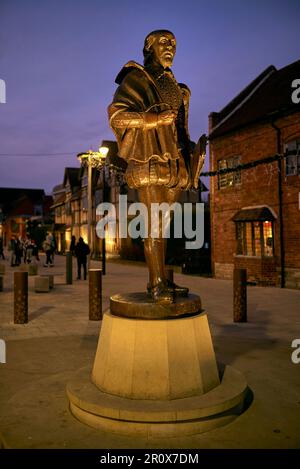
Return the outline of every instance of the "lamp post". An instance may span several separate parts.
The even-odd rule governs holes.
[[[86,166],[88,169],[88,187],[87,191],[88,201],[88,215],[87,220],[88,230],[88,244],[92,252],[93,251],[91,230],[92,222],[92,169],[95,168],[99,170],[103,169],[103,197],[104,199],[105,183],[105,173],[106,157],[109,151],[109,148],[103,144],[102,144],[97,152],[90,150],[85,153],[80,153],[76,156],[80,161],[82,166]],[[106,269],[105,260],[105,238],[103,238],[102,243],[102,274],[105,275],[105,267]]]
[[[102,239],[102,275],[106,275],[106,240],[105,233]],[[103,182],[102,180],[103,188],[103,202],[105,202],[106,191],[105,180],[106,175],[105,174],[105,165],[102,172],[103,176]],[[107,154],[108,154],[109,148],[105,146],[101,146],[98,151],[102,154],[103,158],[106,158]]]

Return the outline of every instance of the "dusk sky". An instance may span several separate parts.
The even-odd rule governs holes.
[[[300,58],[299,36],[300,0],[186,0],[182,2],[166,0],[139,1],[133,0],[0,0],[0,78],[6,82],[6,104],[0,104],[0,187],[44,188],[50,194],[53,186],[62,182],[65,166],[79,166],[75,155],[92,147],[95,151],[103,139],[115,139],[107,120],[107,107],[116,88],[115,77],[123,65],[130,59],[142,63],[142,49],[145,36],[154,29],[169,29],[176,35],[178,50],[172,67],[177,81],[186,83],[192,91],[189,122],[191,138],[196,141],[202,132],[207,132],[208,114],[212,111],[218,111],[270,64],[279,69]]]

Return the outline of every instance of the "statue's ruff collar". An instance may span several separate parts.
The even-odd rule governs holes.
[[[146,75],[150,74],[152,78],[159,78],[162,74],[166,73],[172,76],[174,76],[170,68],[165,69],[159,64],[154,63],[154,62],[149,64],[145,67],[134,61],[128,61],[123,67],[117,76],[115,80],[116,84],[121,84],[121,83],[124,78],[130,71],[134,69],[138,69],[145,73]]]

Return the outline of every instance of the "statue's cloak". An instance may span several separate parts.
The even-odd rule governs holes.
[[[116,136],[119,150],[119,156],[128,161],[133,160],[140,163],[147,163],[152,157],[161,162],[166,162],[170,160],[174,160],[179,159],[177,130],[175,124],[158,126],[157,128],[148,129],[138,128],[117,128],[113,124],[113,119],[118,113],[125,112],[136,112],[140,113],[155,112],[160,112],[170,109],[170,105],[163,102],[158,89],[153,79],[144,67],[130,60],[121,70],[116,79],[116,83],[119,84],[114,96],[113,101],[108,109],[110,124]],[[179,83],[182,93],[185,110],[185,124],[184,126],[187,130],[187,117],[189,98],[189,89],[184,85]],[[188,133],[185,141],[189,142]],[[189,152],[189,148],[185,149]]]

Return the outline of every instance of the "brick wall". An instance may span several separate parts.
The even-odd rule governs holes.
[[[276,258],[261,258],[249,256],[250,257],[242,256],[234,256],[234,268],[243,268],[247,270],[247,281],[254,281],[260,285],[270,286],[274,286],[279,285],[279,280],[278,273],[276,267]]]
[[[224,263],[220,263],[216,262],[214,266],[215,268],[215,277],[221,279],[229,279],[229,280],[233,278],[233,274],[234,264],[232,263],[227,263],[229,264]]]
[[[218,189],[218,182],[217,177],[211,178],[211,222],[212,244],[212,267],[214,274],[220,276],[224,264],[224,279],[228,272],[226,265],[233,264],[236,251],[235,226],[231,219],[236,212],[244,207],[265,205],[272,209],[276,215],[274,239],[275,243],[275,257],[273,261],[272,273],[269,272],[269,260],[260,265],[261,280],[277,284],[278,280],[276,271],[280,266],[280,244],[279,219],[278,185],[278,162],[267,165],[261,165],[241,172],[241,184],[235,186]],[[210,144],[210,170],[218,170],[218,160],[240,155],[242,164],[277,154],[277,135],[275,130],[269,123],[252,126],[213,140]],[[300,215],[298,198],[300,190],[300,176],[285,176],[285,163],[282,162],[283,218],[285,257],[285,264],[287,268],[300,269]],[[276,125],[282,129],[282,144],[295,138],[300,138],[300,112],[277,120]],[[251,268],[255,270],[253,264]]]

